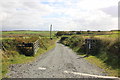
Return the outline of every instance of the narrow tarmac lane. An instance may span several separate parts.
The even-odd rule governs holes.
[[[70,49],[67,47],[61,44],[57,43],[56,42],[56,47],[48,52],[44,54],[43,54],[39,57],[34,62],[27,64],[17,64],[10,66],[10,71],[11,69],[10,73],[6,74],[12,78],[87,78],[96,77],[96,75],[100,77],[101,76],[105,76],[106,74],[101,72],[105,71],[103,70],[92,64],[91,64],[83,58],[79,58],[81,57],[75,53]]]

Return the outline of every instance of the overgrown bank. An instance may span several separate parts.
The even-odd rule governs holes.
[[[56,39],[50,40],[52,39],[46,38],[40,38],[40,47],[36,54],[33,56],[26,56],[20,52],[16,46],[17,43],[18,45],[18,41],[17,41],[13,39],[12,40],[10,39],[6,39],[2,41],[3,44],[6,50],[4,51],[2,51],[2,77],[6,77],[6,75],[5,75],[8,71],[8,69],[9,65],[13,64],[24,63],[32,61],[36,59],[36,57],[37,57],[41,54],[46,52],[54,47],[55,47],[55,43]],[[26,49],[24,50],[28,50],[30,49]]]
[[[89,60],[87,61],[89,61],[96,64],[100,67],[104,69],[105,69],[106,73],[107,71],[109,75],[114,76],[119,76],[120,78],[120,62],[119,64],[120,60],[119,58],[120,56],[120,39],[117,38],[119,37],[113,38],[107,37],[103,38],[99,37],[92,37],[90,38],[92,39],[98,41],[95,44],[97,45],[93,48],[95,49],[91,51],[89,57],[87,57],[85,58]],[[74,36],[70,37],[62,37],[61,39],[61,43],[65,45],[70,47],[71,48],[76,52],[79,54],[84,54],[86,53],[86,49],[85,42],[86,37],[85,37],[79,36]],[[87,37],[88,38],[89,38],[91,37]]]

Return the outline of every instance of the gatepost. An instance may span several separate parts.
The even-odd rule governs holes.
[[[85,39],[86,50],[86,54],[89,55],[94,49],[96,45],[96,40],[90,39]]]

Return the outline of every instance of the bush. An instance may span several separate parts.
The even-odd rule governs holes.
[[[6,39],[2,41],[2,45],[6,48],[4,49],[11,50],[16,50],[17,49],[16,46],[18,43],[16,40],[8,39]]]
[[[60,41],[61,41],[61,43],[67,46],[68,46],[78,52],[79,52],[79,51],[81,47],[84,43],[84,41],[83,37],[75,36],[71,37],[68,37],[64,39],[63,40],[63,36]],[[76,47],[77,47],[77,48],[76,49]]]

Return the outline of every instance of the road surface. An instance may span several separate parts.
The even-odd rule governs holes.
[[[78,55],[69,48],[59,43],[56,43],[56,47],[48,52],[41,55],[33,62],[26,64],[15,64],[10,66],[10,71],[7,75],[12,78],[84,78],[99,77],[106,76],[106,74],[102,72],[105,71],[101,69],[94,65],[90,63],[86,60]]]

